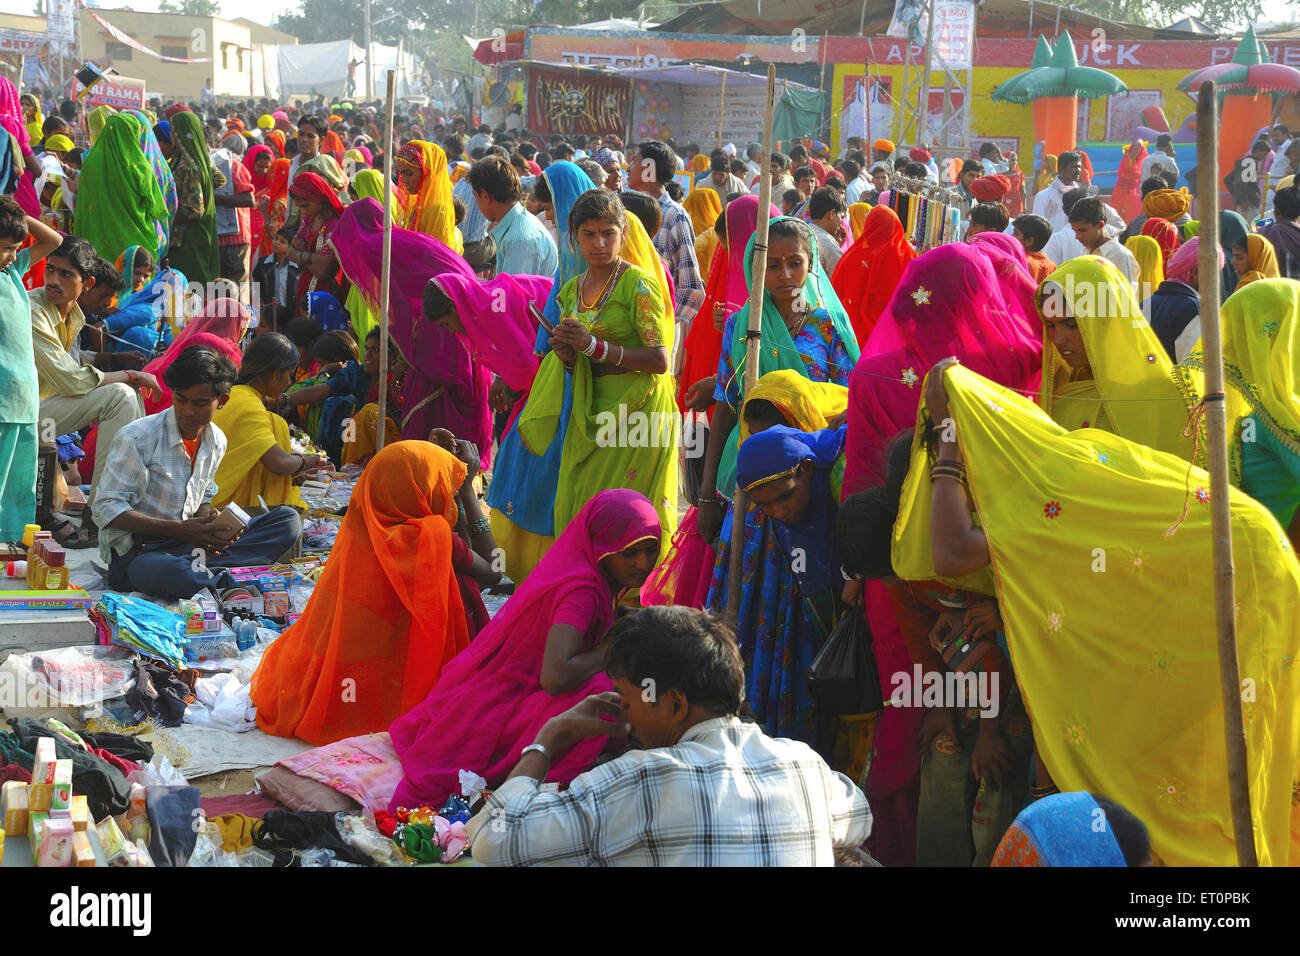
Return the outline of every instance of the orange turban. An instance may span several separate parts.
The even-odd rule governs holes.
[[[881,138],[876,140],[873,144],[873,151],[882,151],[892,153],[895,151],[895,143],[889,140]]]
[[[1142,201],[1142,211],[1150,218],[1163,218],[1172,222],[1188,212],[1190,205],[1190,198],[1188,194],[1179,190],[1167,189],[1159,189],[1153,191],[1145,196]]]

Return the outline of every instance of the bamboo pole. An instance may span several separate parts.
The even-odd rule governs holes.
[[[1235,588],[1230,515],[1227,432],[1220,319],[1219,223],[1218,206],[1218,114],[1215,84],[1209,80],[1200,86],[1197,101],[1197,141],[1198,195],[1201,199],[1198,266],[1205,381],[1204,396],[1211,497],[1215,610],[1228,768],[1229,796],[1238,864],[1244,867],[1257,866],[1251,815],[1236,633]]]
[[[384,195],[380,303],[380,337],[378,407],[378,420],[376,438],[376,451],[382,450],[385,444],[387,416],[387,382],[389,363],[388,356],[392,221],[392,173],[393,155],[397,147],[394,126],[395,98],[395,72],[388,69],[386,89],[386,134],[389,141],[385,143],[384,158]]]
[[[726,86],[727,80],[727,72],[723,72],[721,81],[719,110],[717,134],[717,139],[716,146],[721,147],[723,143],[723,134]]]
[[[769,168],[774,138],[774,119],[775,65],[769,62],[763,138],[763,167],[760,177],[759,200],[753,259],[750,276],[748,326],[746,336],[746,354],[744,374],[744,396],[751,393],[758,379],[759,356],[762,345],[761,325],[765,293],[769,224],[768,212],[771,200],[771,177]],[[748,495],[737,486],[732,507],[732,534],[730,543],[726,618],[734,628],[737,624],[742,586],[741,578],[746,514],[748,509]],[[743,403],[738,413],[743,415]]]

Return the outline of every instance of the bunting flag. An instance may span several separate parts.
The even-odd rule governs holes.
[[[213,57],[195,58],[180,58],[163,55],[147,47],[127,34],[115,27],[93,11],[87,10],[96,22],[118,41],[138,51],[167,62],[184,63],[208,63],[213,62]]]

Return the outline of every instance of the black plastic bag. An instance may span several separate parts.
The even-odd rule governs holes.
[[[883,708],[882,690],[872,647],[872,636],[860,608],[853,607],[841,616],[824,645],[816,654],[807,673],[810,694],[818,713],[823,716],[870,713]]]

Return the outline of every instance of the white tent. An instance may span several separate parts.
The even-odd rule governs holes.
[[[323,43],[291,45],[267,45],[262,47],[262,69],[267,95],[273,97],[308,96],[320,95],[330,99],[347,96],[348,62],[357,61],[353,99],[372,99],[382,97],[386,88],[386,70],[397,70],[397,96],[404,96],[419,92],[421,72],[413,55],[403,50],[400,65],[398,59],[398,47],[373,44],[373,79],[376,91],[368,94],[366,90],[367,72],[365,62],[365,49],[348,39]]]

